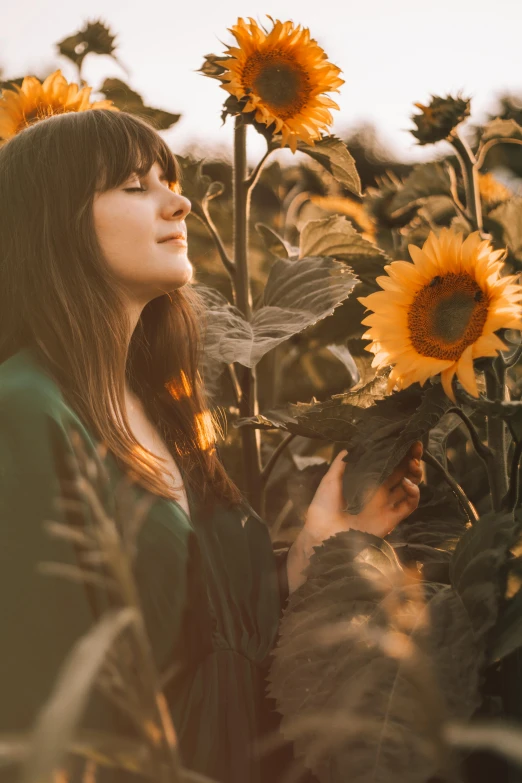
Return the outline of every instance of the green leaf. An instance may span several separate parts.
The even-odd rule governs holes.
[[[428,441],[428,450],[447,470],[447,454],[446,445],[449,435],[458,427],[462,424],[462,419],[456,413],[450,413],[443,416],[438,424],[430,431]]]
[[[345,783],[348,779],[364,783],[416,783],[430,779],[437,771],[436,735],[449,716],[468,718],[480,703],[479,688],[480,656],[466,612],[452,589],[434,585],[421,586],[406,580],[391,547],[385,541],[365,533],[347,531],[328,538],[311,556],[306,582],[291,595],[280,626],[280,634],[269,676],[270,693],[283,717],[281,727],[284,737],[294,741],[294,752],[322,783]]]
[[[366,409],[376,404],[379,399],[384,399],[387,382],[386,374],[380,374],[366,384],[358,386],[346,393],[334,396],[324,402],[319,402],[313,398],[311,403],[302,403],[290,404],[284,408],[267,411],[254,417],[246,417],[238,420],[235,426],[250,426],[261,429],[284,429],[295,434],[305,437],[326,440],[333,442],[344,443],[355,437],[359,421],[365,416]],[[416,399],[416,405],[420,399],[420,394]]]
[[[112,100],[119,109],[145,118],[152,121],[156,130],[166,130],[179,121],[181,115],[158,109],[145,105],[140,94],[130,88],[126,83],[119,79],[115,78],[110,78],[105,80],[100,90],[108,99]]]
[[[433,581],[443,581],[449,584],[449,562],[458,542],[469,527],[469,523],[457,498],[445,484],[432,486],[423,484],[420,487],[420,500],[418,508],[398,525],[387,538],[395,550],[402,563],[416,567],[421,566],[424,578]],[[432,578],[436,567],[439,571],[437,580]],[[444,580],[440,579],[444,572]]]
[[[41,783],[54,783],[54,771],[59,765],[65,755],[86,707],[92,690],[108,653],[117,639],[123,631],[136,622],[137,614],[136,609],[128,607],[120,610],[107,612],[88,633],[83,636],[74,646],[65,661],[59,674],[58,679],[50,698],[38,716],[35,727],[31,751],[25,763],[22,783],[33,783],[37,780]]]
[[[423,393],[417,385],[411,386],[401,392],[397,392],[376,403],[357,424],[357,435],[345,446],[350,451],[345,459],[348,465],[343,482],[347,508],[353,515],[360,512],[371,493],[389,477],[416,441],[422,440],[438,422],[452,404],[440,384],[436,383]]]
[[[293,261],[289,259],[277,259],[271,267],[259,306],[254,312],[250,322],[245,320],[242,313],[218,292],[198,284],[197,289],[205,299],[207,307],[206,318],[207,327],[205,349],[212,358],[225,363],[237,362],[248,367],[254,367],[268,351],[331,313],[351,292],[357,282],[346,266],[329,257],[310,257]]]
[[[353,193],[358,196],[362,196],[360,178],[357,171],[355,161],[344,142],[334,136],[330,136],[321,139],[313,145],[309,145],[299,140],[297,147],[298,151],[305,153],[317,161],[342,184]]]
[[[518,261],[522,261],[522,197],[517,196],[500,205],[488,214],[488,220],[493,222],[498,225],[501,232],[502,240],[503,244],[507,245],[511,253]]]
[[[313,331],[313,336],[320,339],[323,332],[328,342],[355,336],[359,337],[367,329],[361,323],[364,317],[365,307],[356,300],[380,289],[375,278],[385,273],[384,266],[392,262],[384,251],[362,237],[345,217],[337,215],[324,219],[311,221],[304,226],[300,239],[300,255],[329,255],[347,264],[357,276],[360,282],[357,286],[356,295],[350,298],[333,316],[336,322],[317,326]]]
[[[477,639],[482,638],[491,631],[496,622],[501,598],[505,592],[507,573],[507,564],[510,550],[516,541],[519,533],[519,525],[512,512],[500,513],[493,512],[481,517],[466,533],[458,543],[450,564],[450,574],[452,585],[459,596],[470,618]]]
[[[277,258],[297,259],[299,255],[298,249],[285,240],[280,236],[271,228],[263,223],[259,222],[255,224],[256,230],[261,236],[268,251]],[[325,253],[316,255],[329,255]]]
[[[430,196],[451,196],[450,177],[441,163],[430,162],[416,166],[413,171],[406,179],[399,190],[391,201],[389,209],[392,218],[397,218],[402,212],[410,209],[413,205],[421,207]]]
[[[501,139],[510,138],[522,140],[522,127],[513,119],[504,119],[496,118],[486,125],[484,127],[481,142],[485,142],[494,139]]]

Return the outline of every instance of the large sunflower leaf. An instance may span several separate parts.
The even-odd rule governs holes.
[[[440,384],[435,384],[423,393],[414,386],[377,402],[358,423],[356,435],[347,446],[349,452],[345,460],[348,465],[344,475],[344,490],[348,510],[355,514],[359,513],[367,500],[369,492],[383,483],[391,474],[415,442],[424,438],[452,405]]]
[[[430,162],[416,166],[413,171],[406,179],[401,188],[392,199],[389,209],[392,217],[397,216],[404,210],[406,210],[416,202],[420,207],[426,198],[438,195],[444,195],[451,196],[451,191],[449,175],[441,163]]]
[[[498,513],[492,512],[480,518],[466,533],[459,542],[452,557],[450,565],[450,576],[453,587],[459,596],[472,624],[476,638],[484,638],[491,630],[496,623],[501,599],[505,593],[507,578],[509,554],[512,547],[517,541],[520,530],[520,523],[515,518],[513,512]]]
[[[317,161],[342,184],[355,195],[361,196],[361,182],[356,167],[355,161],[344,142],[334,136],[329,136],[321,139],[313,145],[309,145],[302,141],[298,142],[297,147],[298,151],[305,153]]]
[[[359,336],[367,329],[362,324],[365,308],[357,299],[380,289],[375,278],[384,273],[384,266],[392,262],[382,249],[362,237],[344,216],[335,215],[324,219],[311,221],[302,228],[300,240],[300,255],[329,255],[347,264],[357,276],[360,282],[357,286],[356,295],[348,300],[335,312],[330,322],[319,324],[313,329],[313,337],[321,339],[322,334],[331,342],[338,338],[345,339],[352,336]]]
[[[298,402],[251,417],[238,419],[235,427],[248,426],[260,429],[275,429],[280,428],[301,436],[343,443],[348,442],[356,435],[359,421],[364,417],[366,409],[375,405],[377,401],[385,397],[387,381],[386,374],[380,374],[366,384],[356,387],[348,392],[334,396],[322,403],[313,398],[311,403]],[[416,395],[410,409],[414,411],[420,400],[420,394]]]
[[[246,321],[239,309],[230,304],[220,293],[202,285],[196,286],[207,303],[206,319],[207,325],[205,349],[213,359],[227,363],[237,362],[248,367],[254,367],[268,351],[331,313],[351,292],[357,280],[344,265],[329,257],[310,257],[294,261],[287,259],[277,259],[271,267],[259,307],[254,311],[251,321]]]
[[[422,783],[436,773],[436,730],[447,717],[469,718],[480,702],[478,684],[482,655],[474,639],[469,619],[459,599],[449,587],[413,584],[405,579],[392,550],[385,541],[364,533],[349,530],[325,541],[311,557],[306,582],[292,594],[280,626],[280,636],[269,678],[271,692],[283,717],[281,728],[283,735],[294,742],[294,752],[322,783],[345,783],[348,779],[366,783]]]

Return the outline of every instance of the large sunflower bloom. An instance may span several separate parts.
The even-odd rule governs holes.
[[[274,133],[282,133],[282,147],[288,143],[294,153],[297,148],[297,140],[301,139],[310,145],[321,138],[321,131],[326,129],[333,121],[329,108],[339,108],[338,104],[322,93],[336,91],[345,82],[339,77],[340,69],[329,62],[324,51],[310,35],[309,29],[294,25],[291,21],[283,22],[269,18],[274,28],[268,33],[250,17],[248,24],[242,17],[229,31],[235,36],[238,46],[229,48],[226,53],[230,57],[217,63],[227,69],[220,77],[225,83],[220,85],[239,100],[248,97],[243,112],[255,112],[255,120],[267,126],[275,124]]]
[[[507,348],[495,332],[502,328],[522,329],[521,310],[522,286],[516,283],[517,276],[501,277],[503,249],[494,252],[488,240],[481,240],[479,232],[472,233],[463,242],[463,235],[443,228],[438,237],[432,231],[421,249],[409,244],[409,251],[414,263],[396,261],[385,267],[388,276],[377,277],[377,281],[383,290],[358,300],[374,312],[361,322],[371,327],[363,337],[373,342],[365,349],[375,354],[372,367],[394,365],[389,378],[389,391],[395,386],[405,388],[416,381],[423,385],[428,378],[439,373],[446,394],[454,401],[452,382],[455,372],[465,391],[478,398],[477,384],[473,368],[473,359],[494,355]]]
[[[39,120],[57,114],[82,111],[98,108],[108,109],[118,111],[111,100],[102,100],[90,103],[89,97],[93,87],[84,87],[80,90],[77,84],[67,82],[59,69],[47,77],[42,84],[36,77],[26,76],[23,80],[22,86],[14,85],[14,89],[3,89],[0,101],[0,138],[8,140],[26,127]]]

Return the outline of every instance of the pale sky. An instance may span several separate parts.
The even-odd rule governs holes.
[[[193,144],[203,153],[210,148],[229,152],[232,138],[232,119],[222,128],[219,111],[227,95],[218,82],[196,73],[206,53],[220,54],[234,40],[228,30],[240,17],[254,17],[258,22],[268,23],[265,14],[306,25],[332,61],[342,69],[345,82],[339,94],[331,94],[341,107],[335,111],[332,132],[338,135],[362,122],[371,120],[392,152],[409,161],[424,160],[443,148],[444,141],[434,148],[419,147],[407,129],[413,127],[409,119],[415,102],[428,103],[431,93],[442,95],[459,91],[472,96],[472,121],[481,122],[487,111],[496,109],[496,96],[504,91],[522,95],[522,0],[391,0],[327,1],[321,0],[280,1],[232,0],[180,2],[120,0],[19,0],[3,7],[0,37],[0,64],[4,80],[31,72],[40,75],[59,67],[70,82],[78,79],[75,65],[55,53],[55,43],[83,27],[86,21],[101,18],[117,36],[119,58],[129,70],[129,76],[110,58],[91,55],[84,61],[83,76],[93,87],[92,98],[107,76],[124,79],[151,105],[183,115],[177,125],[163,134],[175,152],[182,153]],[[252,162],[264,149],[264,141],[250,128],[249,157]]]

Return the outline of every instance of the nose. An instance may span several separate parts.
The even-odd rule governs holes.
[[[191,210],[191,203],[189,199],[179,194],[173,193],[166,210],[168,216],[177,218],[180,220],[184,220]]]

